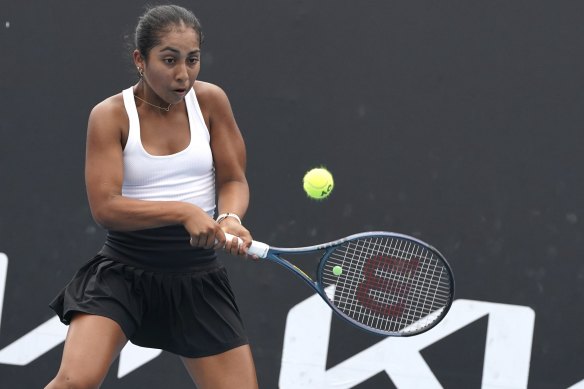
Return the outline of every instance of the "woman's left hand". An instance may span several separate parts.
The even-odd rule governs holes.
[[[252,237],[249,231],[235,219],[229,220],[233,218],[226,218],[220,222],[220,226],[223,231],[241,239],[242,243],[240,244],[238,238],[233,238],[233,240],[226,240],[223,249],[230,254],[234,255],[245,256],[254,259],[258,259],[258,257],[254,255],[248,255],[247,252],[252,242]]]

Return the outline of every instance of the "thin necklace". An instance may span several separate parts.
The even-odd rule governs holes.
[[[165,111],[168,112],[169,112],[170,108],[172,105],[173,104],[169,104],[168,107],[165,108],[151,103],[145,100],[134,94],[135,97],[145,103],[149,105]]]

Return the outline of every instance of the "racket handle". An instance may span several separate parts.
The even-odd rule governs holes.
[[[266,244],[261,242],[256,241],[252,241],[252,243],[248,250],[248,254],[251,255],[256,255],[260,258],[266,258],[269,249],[269,245]],[[231,240],[237,236],[228,233],[224,233],[227,240],[231,241]],[[238,236],[237,238],[238,239],[240,246],[243,242]]]

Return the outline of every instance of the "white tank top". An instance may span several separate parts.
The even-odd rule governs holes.
[[[190,143],[185,149],[174,154],[160,156],[150,155],[143,147],[140,134],[140,124],[132,87],[123,91],[123,100],[129,119],[129,130],[127,142],[123,152],[124,174],[122,194],[130,198],[154,201],[179,201],[191,203],[201,208],[213,217],[215,209],[215,178],[212,154],[210,146],[210,136],[193,89],[185,96],[185,100],[190,128]]]

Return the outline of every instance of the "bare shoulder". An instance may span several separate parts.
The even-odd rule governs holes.
[[[229,101],[227,95],[223,89],[217,85],[211,83],[200,81],[196,81],[193,87],[198,100],[200,105],[209,109],[214,110],[224,108],[229,105]]]
[[[124,106],[122,94],[119,93],[104,100],[97,104],[91,111],[89,118],[89,131],[93,128],[100,129],[108,129],[114,131],[119,131],[120,129],[127,128],[129,124],[129,120]]]
[[[197,80],[193,86],[193,87],[198,98],[212,98],[210,99],[226,96],[226,95],[223,89],[217,85],[207,82]]]
[[[122,118],[127,115],[124,107],[123,98],[121,93],[109,97],[102,101],[92,108],[90,115],[90,120],[110,120],[118,118]]]

